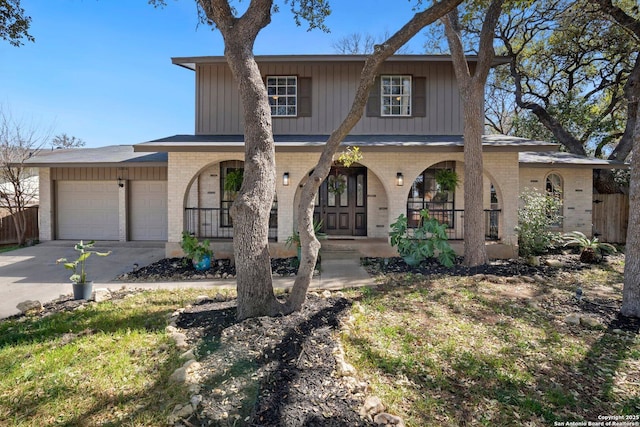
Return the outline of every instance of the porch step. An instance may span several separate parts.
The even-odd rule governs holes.
[[[357,260],[359,265],[359,262],[361,255],[359,251],[352,249],[348,249],[342,248],[336,249],[332,248],[330,249],[326,249],[323,247],[320,254],[324,263],[325,260],[339,259],[350,260]]]
[[[373,281],[366,271],[360,264],[360,259],[361,255],[359,251],[351,249],[328,250],[323,248],[320,253],[321,257],[321,270],[319,278],[316,283],[316,287],[327,289],[338,289],[347,287],[368,286],[373,285]]]

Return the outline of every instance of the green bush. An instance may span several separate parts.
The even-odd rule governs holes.
[[[185,257],[192,260],[193,262],[198,263],[206,256],[213,257],[213,252],[210,248],[210,242],[208,239],[203,241],[204,242],[199,242],[197,238],[186,231],[183,231],[182,236],[181,247],[185,253]]]
[[[572,231],[563,235],[562,238],[564,242],[564,246],[577,246],[580,250],[580,261],[584,263],[594,263],[601,259],[604,253],[617,253],[616,247],[608,243],[602,242],[596,237],[589,239],[584,233],[577,231]]]
[[[390,238],[392,246],[396,247],[400,255],[409,266],[418,266],[424,259],[437,256],[440,263],[445,266],[452,267],[456,256],[448,241],[446,231],[447,225],[439,223],[436,219],[429,216],[428,211],[423,209],[420,214],[422,220],[420,226],[415,229],[409,229],[407,217],[402,213],[391,226]]]
[[[561,221],[562,217],[559,213],[562,205],[562,201],[555,197],[532,190],[527,189],[519,196],[522,202],[521,206],[518,210],[518,225],[516,229],[518,236],[519,252],[521,256],[527,257],[544,253],[554,246],[553,243],[560,240],[559,233],[552,231],[553,226]]]

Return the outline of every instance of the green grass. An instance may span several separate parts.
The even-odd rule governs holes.
[[[388,411],[404,418],[408,426],[509,425],[549,426],[556,421],[596,420],[599,414],[640,414],[640,338],[630,334],[616,334],[603,328],[571,327],[563,321],[565,313],[561,310],[573,293],[577,282],[585,284],[585,293],[590,295],[597,290],[598,294],[620,299],[620,271],[603,266],[564,275],[553,280],[555,285],[501,284],[477,282],[470,278],[444,277],[436,279],[414,278],[409,284],[405,275],[382,277],[378,289],[366,289],[352,310],[354,322],[346,328],[341,337],[348,359],[371,384],[371,393],[380,397],[389,406]],[[520,297],[515,289],[529,291],[528,297]],[[538,304],[528,303],[531,296],[536,296]]]
[[[19,249],[21,248],[20,246],[16,245],[8,245],[10,246],[6,246],[0,247],[0,253],[4,253]]]
[[[68,426],[102,425],[107,426],[152,426],[165,425],[168,415],[177,403],[185,404],[189,398],[185,388],[168,384],[168,377],[181,363],[178,351],[165,332],[168,315],[193,300],[203,290],[146,292],[124,299],[90,305],[81,310],[59,313],[44,318],[30,317],[0,322],[0,425],[23,426],[63,425]]]

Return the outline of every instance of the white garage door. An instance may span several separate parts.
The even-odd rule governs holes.
[[[144,240],[152,240],[167,241],[167,181],[131,181],[130,190],[130,220],[129,227],[131,240],[137,241]]]
[[[57,239],[90,240],[119,240],[118,211],[118,184],[113,181],[57,181]]]

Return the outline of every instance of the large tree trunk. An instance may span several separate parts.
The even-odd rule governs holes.
[[[241,18],[235,18],[227,0],[201,0],[201,4],[208,17],[215,22],[223,36],[225,44],[225,56],[238,86],[243,108],[245,151],[244,178],[241,188],[230,212],[233,219],[234,241],[238,303],[237,319],[268,315],[272,316],[282,312],[282,305],[276,300],[273,289],[268,237],[269,215],[275,192],[275,152],[270,109],[266,89],[253,54],[253,45],[260,30],[269,23],[272,4],[271,0],[254,0]]]
[[[464,246],[464,264],[468,266],[477,266],[486,264],[488,260],[485,243],[485,234],[483,192],[483,173],[482,136],[484,128],[484,91],[489,71],[492,65],[495,54],[493,47],[494,34],[504,0],[492,0],[485,13],[478,46],[478,59],[472,76],[465,54],[460,27],[458,23],[458,10],[454,10],[442,18],[449,47],[451,51],[453,65],[463,104],[464,126],[464,158],[465,166],[464,199],[465,203]]]
[[[486,264],[488,260],[485,243],[485,231],[483,193],[483,165],[482,138],[484,126],[484,84],[473,84],[463,88],[464,110],[464,203],[465,208],[464,227],[464,264],[470,266]]]
[[[628,227],[625,256],[623,300],[621,309],[621,313],[626,316],[640,317],[640,154],[640,120],[640,114],[638,114],[635,127],[633,149],[634,155],[632,156],[630,190],[629,199],[629,209],[630,213],[628,223]]]
[[[238,302],[238,319],[266,315],[276,315],[280,310],[280,305],[275,298],[273,291],[270,257],[268,247],[269,217],[275,191],[275,153],[270,113],[266,92],[258,67],[252,55],[227,48],[225,53],[234,75],[239,84],[245,122],[245,159],[243,184],[230,212],[233,219],[234,241],[234,253],[236,262]]]

